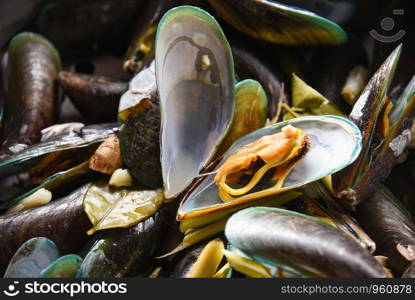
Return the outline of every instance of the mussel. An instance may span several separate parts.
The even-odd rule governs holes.
[[[82,260],[80,256],[73,254],[68,254],[61,257],[54,261],[48,266],[44,269],[42,271],[37,277],[44,278],[74,278],[80,267]]]
[[[236,197],[248,194],[264,177],[273,168],[272,180],[276,180],[273,186],[266,189],[279,189],[283,184],[285,179],[294,166],[306,155],[310,147],[310,138],[300,129],[289,125],[282,128],[279,133],[264,136],[251,143],[245,145],[238,149],[226,159],[217,171],[215,177],[215,182],[218,187],[221,199],[225,202],[235,200]],[[247,182],[240,187],[234,188],[229,185],[233,183],[237,184],[241,182],[243,177],[248,177]]]
[[[356,126],[345,118],[334,116],[325,116],[319,117],[312,116],[293,119],[265,127],[243,137],[233,144],[217,167],[213,174],[209,175],[190,193],[184,199],[178,211],[178,220],[198,217],[232,207],[238,206],[244,203],[293,190],[299,189],[309,183],[316,181],[345,167],[356,159],[360,152],[361,146],[361,135]],[[276,185],[277,179],[271,176],[264,182],[259,182],[252,192],[236,197],[230,201],[224,202],[219,195],[219,189],[214,177],[219,174],[219,168],[226,164],[228,159],[244,146],[249,145],[265,136],[268,138],[272,135],[281,132],[288,124],[308,135],[310,142],[309,151],[297,165],[289,172],[283,173],[285,179],[280,186]],[[288,157],[290,151],[280,154],[282,158]],[[241,159],[249,159],[248,155]],[[272,153],[277,157],[278,153]],[[291,163],[287,164],[292,167]]]
[[[41,136],[41,130],[55,123],[57,119],[60,105],[59,101],[58,92],[57,77],[61,67],[60,55],[52,44],[42,36],[34,33],[25,32],[21,33],[14,37],[9,46],[6,74],[6,95],[7,99],[5,105],[1,128],[1,142],[0,159],[19,152],[39,141]]]
[[[415,112],[415,78],[410,82],[394,105],[388,97],[389,87],[392,81],[394,73],[398,63],[402,46],[398,46],[386,60],[373,76],[357,101],[349,117],[359,128],[362,132],[362,151],[358,159],[351,165],[333,176],[334,193],[339,197],[347,200],[351,205],[356,205],[373,195],[377,188],[377,184],[385,180],[391,170],[397,163],[398,157],[402,154],[410,140],[410,129]]]
[[[59,251],[54,242],[46,238],[39,237],[41,238],[32,238],[21,245],[11,260],[3,277],[37,277],[41,272],[44,269],[59,257]]]
[[[300,9],[294,6],[283,4],[279,2],[271,0],[231,0],[227,1],[209,0],[209,2],[226,22],[241,31],[253,37],[267,41],[287,45],[298,45],[341,44],[347,41],[347,34],[339,25],[312,12],[305,9]]]
[[[72,252],[78,249],[88,238],[86,232],[91,226],[90,222],[82,207],[83,197],[88,187],[88,183],[67,196],[52,202],[47,205],[22,212],[0,217],[0,229],[2,242],[0,245],[0,271],[3,272],[11,258],[16,251],[23,243],[31,238],[38,237],[45,237],[50,239],[57,245],[59,250],[64,254]]]
[[[189,6],[182,6],[171,10],[164,15],[159,25],[156,40],[156,62],[155,70],[161,110],[161,130],[160,139],[162,172],[166,199],[171,199],[176,197],[188,187],[199,173],[210,161],[214,156],[232,121],[235,106],[234,99],[234,69],[232,55],[229,45],[217,21],[207,13],[198,8]]]
[[[121,96],[128,88],[128,84],[124,82],[103,76],[95,76],[84,74],[80,74],[63,71],[59,73],[59,81],[63,89],[77,109],[82,113],[85,118],[91,122],[114,122],[117,118],[117,110]]]
[[[62,157],[65,151],[71,152],[72,151],[82,149],[86,149],[90,146],[93,145],[97,146],[108,137],[118,131],[118,126],[114,123],[105,123],[107,124],[92,125],[80,128],[79,132],[69,128],[69,131],[59,132],[59,131],[45,141],[34,145],[22,151],[18,154],[5,159],[0,162],[0,175],[3,176],[21,172],[34,167],[39,168],[39,164],[56,159],[60,154]]]
[[[273,208],[258,207],[245,209],[233,215],[229,220],[225,229],[225,234],[228,240],[232,245],[261,262],[262,261],[275,265],[283,264],[307,276],[328,277],[388,277],[383,268],[370,253],[353,240],[330,225],[309,216],[290,211]]]

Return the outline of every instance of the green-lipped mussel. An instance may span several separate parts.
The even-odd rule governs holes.
[[[347,41],[347,34],[339,25],[308,10],[282,4],[276,1],[268,0],[231,0],[227,1],[209,0],[209,2],[224,20],[239,30],[253,37],[267,41],[287,45],[296,45],[341,44]]]
[[[46,238],[41,237],[39,238],[33,238],[23,243],[16,252],[11,260],[3,277],[10,277],[14,278],[23,277],[37,277],[41,272],[44,269],[59,257],[59,251],[54,242]]]
[[[111,123],[82,127],[79,132],[72,130],[69,125],[69,131],[59,134],[59,128],[57,129],[56,136],[49,137],[44,141],[34,145],[21,152],[6,159],[0,162],[0,173],[2,177],[0,183],[5,190],[1,197],[0,211],[14,206],[22,200],[41,188],[45,188],[52,192],[65,186],[71,184],[76,188],[76,182],[82,182],[82,178],[89,177],[91,181],[93,173],[88,167],[88,161],[92,154],[102,141],[118,130],[117,124]],[[49,132],[54,132],[53,127]]]
[[[45,237],[51,240],[55,243],[62,254],[73,252],[79,248],[86,242],[88,237],[86,232],[91,226],[90,222],[82,207],[83,197],[89,185],[84,185],[67,196],[52,202],[47,205],[22,212],[0,217],[0,225],[3,241],[0,245],[0,271],[5,270],[9,261],[19,247],[26,241],[35,237]]]
[[[61,62],[59,54],[52,44],[42,36],[34,33],[25,32],[19,34],[13,38],[9,45],[6,72],[5,76],[6,92],[6,98],[1,127],[1,142],[0,159],[16,153],[20,150],[24,149],[39,141],[41,136],[41,130],[55,123],[56,122],[60,106],[58,94],[57,76],[61,68]]]
[[[349,118],[358,126],[362,133],[362,151],[356,161],[351,165],[333,176],[333,185],[335,196],[348,200],[352,205],[356,205],[373,195],[377,188],[377,184],[385,180],[391,170],[397,163],[399,157],[403,152],[410,140],[410,130],[415,112],[415,78],[411,81],[393,105],[389,98],[389,90],[399,59],[402,46],[398,46],[380,67],[371,79],[355,104]]]
[[[257,207],[243,210],[233,215],[229,220],[225,229],[225,235],[231,244],[259,261],[263,261],[275,265],[282,264],[304,275],[314,277],[387,277],[386,273],[382,267],[369,252],[349,237],[328,224],[312,217],[286,210],[274,208]]]
[[[178,219],[181,220],[201,216],[228,208],[237,206],[251,201],[301,188],[305,185],[323,178],[340,170],[354,161],[360,153],[361,145],[361,134],[357,127],[351,122],[344,118],[335,116],[312,116],[293,119],[265,127],[243,137],[235,142],[218,165],[220,167],[241,148],[254,142],[263,137],[278,133],[288,125],[301,130],[310,138],[309,150],[290,172],[284,174],[283,181],[280,186],[275,186],[277,179],[271,176],[264,181],[259,181],[253,190],[228,201],[224,202],[219,195],[219,190],[214,178],[215,174],[208,175],[190,194],[186,196],[178,212]],[[290,154],[291,150],[295,150],[299,147],[289,147],[284,159]]]
[[[61,71],[59,74],[59,81],[63,89],[75,106],[88,121],[97,123],[100,122],[114,122],[117,118],[117,110],[121,96],[128,88],[128,84],[124,82],[103,76],[95,76]]]
[[[156,187],[162,186],[162,181],[160,161],[159,135],[160,129],[160,114],[159,101],[153,63],[149,68],[144,69],[140,72],[130,81],[128,90],[121,96],[118,115],[118,120],[120,124],[120,130],[119,134],[121,151],[124,162],[128,167],[133,176],[139,181],[149,186]]]

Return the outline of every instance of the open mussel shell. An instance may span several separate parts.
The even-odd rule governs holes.
[[[27,170],[27,169],[35,166],[43,160],[48,154],[53,155],[54,153],[87,147],[94,144],[97,144],[103,141],[112,134],[119,130],[116,123],[106,123],[87,126],[81,129],[80,134],[73,131],[63,133],[47,141],[36,144],[23,151],[0,162],[0,176],[3,176]]]
[[[400,55],[402,46],[400,45],[391,54],[373,77],[355,105],[349,118],[361,129],[363,138],[362,152],[355,163],[333,177],[333,186],[337,196],[349,201],[352,205],[356,205],[366,200],[376,192],[378,183],[383,182],[387,177],[410,141],[412,121],[415,115],[415,80],[411,81],[398,99],[394,103],[394,107],[390,108],[392,103],[389,99],[390,94],[389,87],[392,81]]]
[[[25,242],[16,252],[11,260],[3,277],[19,278],[17,277],[27,277],[31,278],[36,277],[41,273],[41,271],[54,261],[59,258],[60,254],[58,249],[54,242],[44,237],[37,238],[33,238]]]
[[[44,35],[53,42],[65,57],[73,58],[82,55],[89,55],[98,52],[109,51],[124,51],[123,49],[127,44],[134,30],[133,24],[140,16],[148,1],[140,0],[91,0],[87,1],[81,0],[64,0],[60,1],[51,1],[43,6],[35,21],[36,30]]]
[[[344,43],[347,39],[347,35],[343,29],[337,24],[310,11],[292,6],[288,6],[272,0],[230,0],[226,1],[214,0],[209,0],[209,2],[224,20],[237,29],[255,38],[258,38],[269,42],[287,45],[316,45],[323,44],[334,45]]]
[[[219,25],[214,18],[204,11],[198,8],[190,6],[181,6],[171,10],[164,15],[159,25],[156,40],[156,75],[158,91],[160,98],[161,122],[161,157],[162,173],[166,199],[174,198],[186,189],[203,168],[209,163],[229,128],[232,121],[234,110],[234,69],[232,55],[229,45]]]
[[[184,199],[178,211],[178,218],[179,220],[197,217],[236,206],[257,199],[259,199],[300,188],[309,183],[319,180],[328,175],[337,172],[351,163],[356,159],[360,152],[361,148],[361,134],[358,128],[351,122],[343,117],[333,116],[310,116],[306,117],[302,117],[282,122],[260,129],[249,134],[236,141],[226,153],[217,168],[221,166],[226,160],[231,155],[238,149],[257,140],[262,137],[280,132],[283,127],[291,125],[304,131],[309,137],[311,141],[310,149],[304,157],[291,171],[280,188],[263,191],[259,190],[245,195],[228,202],[224,203],[218,195],[218,189],[214,179],[214,174],[210,175]]]
[[[349,237],[323,221],[306,215],[282,209],[262,207],[244,209],[235,214],[229,219],[225,228],[225,236],[231,244],[255,259],[274,265],[285,265],[305,275],[321,277],[388,277],[383,268],[369,252]]]
[[[60,108],[60,101],[58,93],[57,75],[61,68],[61,61],[60,56],[55,48],[49,41],[39,34],[28,32],[22,32],[15,36],[10,43],[8,49],[6,72],[4,75],[5,87],[5,96],[4,113],[1,126],[1,139],[0,160],[16,153],[19,149],[27,147],[39,141],[41,136],[41,130],[55,123],[57,119]]]

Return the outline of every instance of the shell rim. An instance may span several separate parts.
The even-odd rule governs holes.
[[[281,189],[281,192],[275,195],[281,194],[298,189],[300,187],[319,180],[328,175],[336,173],[354,162],[358,157],[362,149],[362,135],[360,129],[353,122],[346,118],[333,115],[325,115],[323,116],[306,116],[288,120],[267,126],[242,137],[236,141],[234,143],[225,154],[223,160],[232,153],[240,140],[247,138],[252,135],[254,135],[257,131],[267,129],[278,129],[290,124],[294,124],[300,121],[318,121],[329,122],[330,118],[336,120],[336,123],[343,128],[353,136],[355,141],[354,146],[349,159],[330,171],[331,172],[322,176],[318,176],[313,180],[300,185],[289,187],[291,188]],[[192,219],[198,217],[244,204],[254,200],[260,200],[266,196],[261,197],[249,198],[243,196],[229,202],[216,204],[209,207],[205,207],[201,209],[194,209],[186,211],[183,210],[184,203],[190,199],[191,193],[188,197],[183,199],[178,209],[177,216],[178,220]]]
[[[211,151],[210,155],[206,159],[201,168],[197,172],[199,173],[211,162],[219,148],[219,146],[226,136],[226,132],[228,132],[231,126],[235,111],[236,104],[235,97],[236,92],[234,59],[230,45],[220,25],[214,17],[208,12],[198,7],[189,5],[181,5],[173,8],[166,12],[161,19],[158,26],[155,39],[155,51],[156,55],[155,64],[155,70],[157,89],[158,91],[160,86],[159,82],[159,78],[157,75],[158,63],[160,62],[157,58],[158,41],[164,26],[166,26],[170,20],[178,15],[189,12],[195,16],[206,21],[212,26],[213,26],[222,42],[227,54],[230,74],[230,77],[233,78],[233,83],[231,88],[233,97],[232,102],[232,115],[227,125],[223,130],[224,134],[218,139],[217,144]],[[188,182],[185,184],[185,188],[174,194],[166,194],[166,187],[164,178],[163,165],[162,167],[163,186],[165,191],[164,195],[166,200],[177,198],[185,190],[194,182],[195,178],[190,178]],[[160,106],[160,134],[163,129],[164,110],[161,104]],[[160,151],[160,161],[162,161],[162,151]],[[162,150],[161,140],[160,138],[160,147]]]

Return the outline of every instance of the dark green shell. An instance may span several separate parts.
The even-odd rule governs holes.
[[[349,237],[332,226],[319,219],[287,210],[265,207],[246,208],[238,212],[229,219],[225,228],[225,234],[229,242],[238,249],[260,261],[268,262],[272,265],[286,265],[301,273],[325,278],[330,277],[376,278],[388,276],[383,268],[369,252]]]
[[[42,129],[51,125],[56,121],[60,105],[59,101],[58,92],[57,77],[61,67],[61,63],[59,54],[51,43],[43,37],[35,33],[24,32],[14,37],[11,42],[8,49],[8,59],[5,78],[6,82],[6,99],[1,129],[1,142],[0,159],[12,154],[16,153],[15,146],[18,145],[25,147],[32,145],[40,140]]]
[[[162,183],[160,160],[160,154],[158,138],[160,129],[160,114],[159,103],[157,97],[152,99],[144,100],[149,105],[148,109],[136,114],[130,114],[128,118],[120,128],[119,136],[121,149],[124,162],[128,167],[133,176],[141,182],[152,187],[160,187]]]
[[[388,256],[388,268],[392,269],[396,275],[402,274],[410,262],[403,257],[399,252],[397,246],[399,243],[403,248],[415,246],[415,223],[412,216],[401,204],[387,188],[378,185],[377,191],[373,196],[362,203],[357,207],[356,214],[356,218],[366,232],[373,238],[376,243],[376,248],[378,255]]]
[[[161,207],[159,211],[152,216],[132,227],[121,229],[115,229],[106,231],[103,237],[99,239],[85,257],[76,277],[85,278],[100,278],[140,276],[142,273],[147,272],[153,263],[153,259],[156,255],[164,240],[166,230],[169,225],[168,222],[174,212],[172,205],[166,204]]]
[[[36,237],[27,241],[21,245],[12,258],[4,275],[7,278],[33,278],[38,276],[42,270],[59,257],[59,250],[53,241],[43,237]]]
[[[150,67],[140,72],[131,80],[129,90],[121,97],[118,117],[120,128],[119,135],[121,152],[124,162],[133,176],[142,183],[151,187],[162,187],[162,181],[160,159],[159,137],[160,129],[160,116],[159,99],[156,93],[156,84],[154,70]]]
[[[26,241],[34,237],[45,237],[53,241],[58,247],[62,254],[74,252],[84,244],[88,238],[86,231],[92,226],[82,207],[83,197],[87,189],[88,185],[84,185],[67,196],[52,202],[47,205],[21,212],[5,216],[0,217],[0,229],[2,241],[0,244],[0,272],[3,273],[10,260],[18,248]]]

